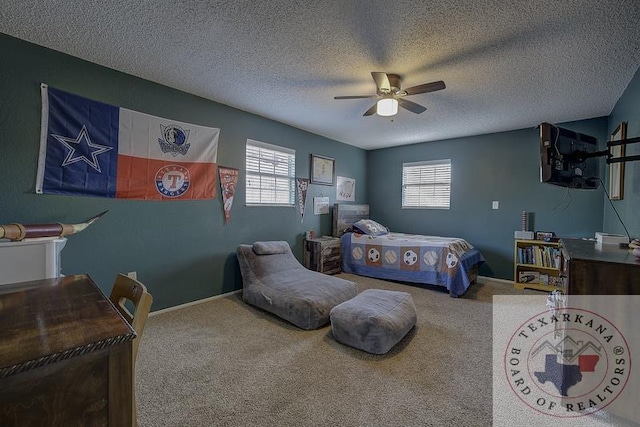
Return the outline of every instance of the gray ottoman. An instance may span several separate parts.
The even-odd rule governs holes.
[[[339,342],[375,354],[385,354],[395,345],[415,326],[417,319],[416,309],[411,295],[404,292],[371,289],[364,291],[353,298],[334,307],[330,312],[330,319],[334,338]]]

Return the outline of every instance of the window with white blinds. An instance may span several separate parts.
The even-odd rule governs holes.
[[[446,160],[426,161],[419,162],[403,163],[402,186],[402,208],[420,208],[449,209],[450,205],[451,177],[451,159]]]
[[[248,139],[247,138],[246,149],[246,205],[251,206],[261,205],[280,206],[294,206],[295,196],[295,150]]]

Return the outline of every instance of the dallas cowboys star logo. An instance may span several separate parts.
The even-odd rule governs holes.
[[[76,139],[52,134],[53,137],[69,149],[68,153],[61,166],[66,166],[81,161],[86,163],[100,173],[102,171],[98,162],[97,156],[114,148],[112,147],[94,143],[90,139],[86,126],[83,126]],[[75,151],[79,151],[78,155]]]

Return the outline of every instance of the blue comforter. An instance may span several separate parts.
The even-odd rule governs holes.
[[[469,273],[476,266],[485,261],[480,252],[463,239],[398,233],[393,233],[377,236],[355,233],[346,233],[341,237],[342,249],[342,271],[370,277],[407,282],[438,285],[445,287],[454,298],[463,294],[471,284]]]

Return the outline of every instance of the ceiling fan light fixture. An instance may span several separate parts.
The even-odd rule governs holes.
[[[395,116],[398,112],[398,100],[391,98],[384,98],[377,101],[377,105],[376,112],[379,116]]]
[[[416,114],[420,114],[426,111],[426,107],[403,98],[406,96],[427,93],[447,88],[443,81],[437,81],[407,88],[402,90],[400,76],[396,74],[389,74],[382,72],[372,72],[371,74],[376,84],[376,94],[372,96],[363,95],[349,96],[337,96],[333,99],[365,99],[376,98],[379,100],[367,110],[363,115],[365,118],[376,114],[387,117],[397,115],[399,107]]]

